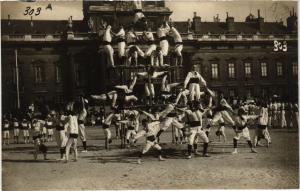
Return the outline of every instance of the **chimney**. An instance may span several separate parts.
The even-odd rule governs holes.
[[[297,33],[297,17],[294,11],[294,7],[293,10],[293,11],[291,16],[287,18],[287,28],[289,32],[293,33]]]
[[[229,32],[233,32],[234,30],[234,17],[229,17],[228,12],[226,12],[226,23],[227,31]]]
[[[293,17],[295,15],[294,8],[293,6]]]
[[[10,26],[11,22],[10,21],[10,15],[8,13],[8,24],[7,22],[8,26]]]
[[[200,31],[201,25],[201,17],[197,16],[197,14],[195,11],[194,14],[192,28],[194,31],[195,32],[196,32]]]
[[[68,30],[72,30],[73,24],[72,20],[72,16],[70,16],[68,20]]]
[[[258,9],[258,16],[257,20],[258,30],[261,31],[263,26],[264,20],[264,18],[260,16],[260,9]]]

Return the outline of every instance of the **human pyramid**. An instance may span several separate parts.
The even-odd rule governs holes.
[[[146,137],[146,143],[138,157],[138,163],[141,164],[143,155],[152,147],[159,151],[158,157],[160,161],[166,160],[162,157],[162,149],[159,143],[161,134],[172,126],[175,132],[175,143],[187,143],[187,154],[186,158],[191,159],[193,154],[208,157],[209,138],[210,128],[217,126],[216,135],[226,143],[225,125],[232,127],[235,134],[233,138],[233,154],[237,153],[238,140],[244,136],[252,152],[256,153],[255,147],[262,138],[267,139],[267,147],[272,142],[267,128],[268,122],[268,113],[267,104],[262,102],[257,106],[259,110],[258,115],[248,115],[244,107],[240,106],[236,112],[227,102],[223,96],[222,92],[218,92],[218,96],[208,88],[206,81],[194,66],[190,71],[183,82],[168,83],[168,76],[167,65],[163,63],[169,51],[169,43],[166,35],[172,36],[175,42],[175,52],[177,56],[177,64],[182,65],[183,61],[181,52],[183,48],[182,39],[175,27],[165,22],[157,29],[157,36],[159,40],[159,45],[157,45],[151,30],[144,31],[142,39],[148,47],[144,53],[137,44],[137,36],[131,26],[126,34],[122,25],[117,35],[112,33],[111,26],[107,24],[103,37],[102,45],[107,57],[109,66],[115,67],[114,56],[114,50],[111,45],[113,35],[117,38],[118,46],[118,56],[123,65],[136,66],[138,62],[138,57],[150,58],[150,66],[147,71],[134,73],[131,82],[127,84],[117,85],[112,90],[100,95],[92,95],[88,98],[81,95],[80,99],[66,104],[65,109],[58,112],[51,111],[44,117],[31,115],[28,120],[24,118],[20,125],[17,119],[10,123],[6,118],[3,125],[4,130],[12,125],[17,130],[21,125],[24,132],[24,141],[29,142],[29,128],[32,132],[35,150],[33,158],[37,159],[39,153],[43,153],[45,160],[47,155],[46,136],[46,131],[55,128],[56,141],[61,153],[60,159],[68,163],[71,147],[74,146],[75,162],[78,158],[77,141],[78,135],[83,143],[83,152],[87,152],[87,143],[85,125],[87,114],[87,105],[90,99],[108,102],[112,107],[103,121],[102,126],[105,137],[105,148],[109,150],[112,140],[111,126],[124,126],[125,130],[121,136],[125,136],[128,147],[136,144],[141,137]],[[133,107],[132,103],[139,100],[134,88],[138,79],[144,82],[145,95],[147,99],[141,107]],[[163,104],[156,104],[152,101],[156,98],[153,80],[162,77],[161,96],[164,100]],[[256,120],[258,124],[253,145],[251,140],[248,125],[250,120]],[[141,22],[145,24],[145,18],[141,12],[136,12],[135,23]],[[202,154],[198,152],[199,139],[203,140],[203,147]],[[174,95],[172,89],[181,86],[180,93]],[[53,130],[48,133],[48,141],[52,141]],[[15,141],[18,142],[18,133],[14,132]],[[157,71],[157,67],[163,67],[166,71]],[[4,141],[9,140],[5,136]]]

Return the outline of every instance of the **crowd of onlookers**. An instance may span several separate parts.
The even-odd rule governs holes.
[[[262,102],[262,101],[267,104],[269,118],[268,123],[268,128],[298,128],[298,121],[299,117],[298,112],[298,104],[277,99],[272,99],[272,101],[267,101],[255,98],[251,99],[242,99],[236,98],[234,99],[228,99],[228,101],[233,108],[237,109],[241,106],[243,106],[248,115],[257,114],[259,108],[255,106]],[[31,133],[32,119],[39,119],[47,121],[50,111],[54,111],[58,113],[63,112],[63,109],[49,109],[49,106],[40,107],[33,112],[33,105],[30,105],[27,109],[22,111],[18,110],[11,112],[4,113],[2,116],[2,126],[3,136],[4,140],[10,139],[11,136],[9,132],[13,135],[15,143],[19,143],[19,137],[22,133],[24,138],[24,143],[29,143],[30,141],[29,137]],[[85,123],[88,126],[101,126],[108,112],[109,106],[106,110],[104,106],[89,106],[88,109],[88,114],[87,119]],[[54,127],[49,127],[46,126],[41,129],[44,141],[52,141],[53,131]]]
[[[230,104],[234,107],[232,108],[237,108],[241,105],[244,105],[245,110],[246,110],[249,115],[257,113],[257,109],[256,105],[262,102],[266,103],[266,105],[268,109],[269,120],[268,121],[269,125],[267,125],[271,128],[297,128],[298,126],[298,121],[299,117],[298,112],[298,102],[283,101],[279,99],[268,99],[271,101],[268,101],[256,98],[245,100],[240,99],[236,98],[238,99],[233,99]]]

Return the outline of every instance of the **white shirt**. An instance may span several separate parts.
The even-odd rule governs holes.
[[[268,123],[268,109],[263,107],[262,107],[260,111],[260,115],[259,113],[260,116],[258,122],[260,125],[267,125]]]
[[[135,42],[137,37],[136,36],[132,31],[128,31],[126,35],[126,42],[129,43],[134,43]]]
[[[147,126],[147,130],[146,134],[147,138],[149,136],[156,136],[160,130],[160,123],[159,121],[155,121],[155,122],[148,123]]]
[[[77,116],[68,115],[70,116],[68,116],[67,129],[68,133],[73,134],[78,134],[78,127]]]
[[[110,42],[112,41],[111,30],[112,29],[108,27],[105,31],[104,33],[103,40],[103,41]]]
[[[178,32],[176,28],[172,27],[170,30],[170,34],[174,39],[175,43],[178,42],[182,42],[182,38],[179,32]]]
[[[125,31],[122,27],[117,34],[115,36],[123,38],[125,38]]]
[[[157,34],[157,35],[159,38],[164,37],[169,33],[170,29],[169,25],[167,24],[166,23],[166,27],[162,26],[159,28],[158,27]]]

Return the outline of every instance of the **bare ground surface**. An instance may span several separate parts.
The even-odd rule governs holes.
[[[186,145],[177,145],[170,143],[171,131],[164,133],[161,138],[161,143],[166,161],[159,162],[156,157],[156,151],[151,150],[143,159],[142,165],[136,164],[138,153],[142,148],[144,140],[140,138],[138,148],[120,149],[120,141],[115,139],[110,151],[104,150],[103,131],[99,128],[87,128],[88,136],[88,153],[80,153],[78,162],[63,163],[55,160],[60,156],[55,143],[46,143],[49,147],[48,161],[43,161],[41,154],[38,161],[34,161],[32,153],[33,149],[32,144],[4,145],[2,149],[2,177],[3,190],[8,191],[23,190],[42,190],[119,189],[220,189],[228,188],[235,189],[251,188],[262,189],[280,189],[299,188],[299,143],[297,130],[271,130],[272,143],[270,148],[262,147],[257,148],[259,153],[255,154],[251,153],[244,140],[239,141],[239,154],[232,156],[232,141],[233,133],[231,129],[227,129],[228,143],[211,142],[209,150],[211,158],[195,157],[189,160],[185,159]],[[213,131],[211,136],[212,140],[216,139]],[[83,150],[79,141],[79,151]],[[255,131],[251,130],[252,138]],[[198,150],[202,150],[201,144]]]

